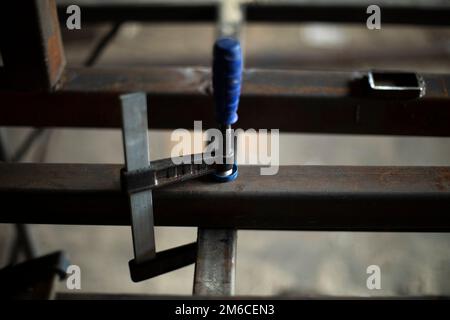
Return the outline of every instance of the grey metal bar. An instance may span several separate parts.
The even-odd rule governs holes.
[[[207,295],[222,296],[233,295],[235,290],[236,245],[237,235],[236,230],[228,229],[199,229],[198,235],[197,262],[195,267],[194,284],[193,291],[194,295]]]
[[[125,153],[126,169],[130,171],[142,168],[149,166],[148,128],[147,121],[147,116],[146,95],[143,93],[120,95],[123,126],[123,141]],[[131,215],[134,251],[136,262],[141,263],[146,261],[155,257],[155,245],[153,215],[152,194],[151,190],[140,191],[129,195]]]

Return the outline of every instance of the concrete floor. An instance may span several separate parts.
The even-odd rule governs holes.
[[[236,294],[248,295],[298,294],[307,295],[425,295],[450,294],[450,236],[445,234],[312,232],[285,232],[239,231]],[[376,67],[413,69],[437,72],[450,72],[449,48],[450,33],[429,28],[424,31],[404,28],[375,33],[353,26],[336,27],[324,25],[288,25],[272,27],[253,25],[246,28],[246,64],[251,67],[327,69],[337,64],[343,69]],[[38,226],[32,226],[32,233],[41,254],[64,248],[70,256],[72,263],[80,266],[82,273],[82,292],[120,292],[174,294],[190,294],[192,290],[193,266],[137,284],[130,282],[127,263],[132,256],[131,232],[129,227]],[[440,138],[358,137],[354,136],[282,134],[280,142],[280,164],[390,165],[450,165],[450,139]],[[99,62],[100,66],[135,65],[208,65],[214,34],[213,26],[204,25],[176,26],[126,24]],[[91,163],[123,163],[123,156],[120,132],[116,130],[58,130],[50,129],[24,161]],[[82,64],[98,35],[91,37],[87,29],[84,35],[65,34],[67,55],[72,65]],[[160,250],[195,240],[196,230],[192,228],[157,228],[157,245]],[[170,156],[171,143],[168,132],[150,131],[152,159]],[[382,290],[369,291],[366,287],[366,267],[372,264],[380,265],[382,273]],[[27,129],[17,128],[4,130],[11,149],[19,143]],[[2,225],[0,235],[1,253],[6,254],[6,249],[13,236],[10,226]],[[62,282],[57,290],[68,291]],[[98,30],[104,33],[108,26],[99,26]],[[350,44],[354,49],[349,53]]]

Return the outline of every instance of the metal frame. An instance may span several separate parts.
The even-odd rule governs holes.
[[[199,226],[194,294],[226,295],[233,294],[236,239],[236,229],[261,229],[375,231],[450,231],[450,171],[450,167],[362,167],[292,166],[281,168],[277,176],[259,176],[259,167],[244,167],[240,169],[240,180],[226,184],[214,184],[201,180],[171,186],[154,192],[155,225]],[[0,100],[9,107],[0,109],[0,126],[121,127],[121,95],[142,90],[153,105],[148,115],[150,128],[191,128],[194,119],[201,119],[209,126],[215,126],[211,113],[210,70],[205,68],[150,68],[146,70],[93,69],[89,68],[65,69],[65,61],[57,19],[55,2],[51,0],[29,1],[26,21],[15,20],[24,7],[9,2],[2,18],[2,33],[8,31],[12,23],[18,32],[2,34],[1,49],[5,66],[0,69]],[[247,70],[245,74],[239,125],[243,128],[277,128],[283,131],[302,132],[450,136],[450,102],[449,93],[450,75],[415,75],[426,83],[425,93],[416,99],[373,95],[368,88],[368,72],[341,73],[262,70]],[[127,197],[120,189],[120,165],[0,164],[0,199],[6,210],[0,214],[0,222],[130,225]],[[302,1],[265,2],[253,1],[198,1],[188,4],[176,1],[143,5],[135,3],[83,6],[83,22],[115,22],[114,28],[99,44],[87,65],[91,65],[123,21],[135,20],[154,22],[210,22],[218,20],[218,34],[239,37],[243,22],[295,22],[318,21],[364,23],[367,17],[366,4]],[[395,4],[382,2],[384,23],[435,25],[446,26],[450,25],[450,6],[437,0],[416,6],[412,0]],[[166,252],[164,258],[181,266],[193,262],[194,244],[188,244],[182,260],[176,260],[176,251]],[[160,274],[159,266],[153,265],[151,272]],[[274,104],[278,107],[277,114],[271,111]],[[31,51],[36,59],[26,59]],[[238,198],[239,204],[228,200]],[[28,41],[16,41],[18,36]]]

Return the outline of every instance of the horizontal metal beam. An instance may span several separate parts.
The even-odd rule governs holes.
[[[208,179],[193,180],[154,191],[154,204],[155,226],[196,226],[208,228],[264,229],[379,231],[450,231],[450,167],[384,167],[282,166],[276,176],[260,176],[259,167],[241,166],[239,179],[229,183],[216,183]],[[126,196],[120,189],[120,165],[76,164],[0,164],[0,201],[3,209],[0,213],[0,223],[30,223],[104,225],[130,225],[130,215]]]
[[[368,81],[365,72],[325,72],[247,69],[244,73],[238,126],[243,129],[254,128],[278,129],[291,132],[373,134],[440,136],[450,136],[448,121],[450,117],[450,75],[438,74],[422,74],[426,86],[425,95],[420,98],[377,97],[368,92]],[[75,68],[67,71],[60,89],[54,93],[10,91],[0,84],[0,101],[9,108],[0,108],[0,126],[85,127],[121,127],[119,94],[142,91],[147,93],[149,109],[149,128],[156,129],[193,128],[194,120],[202,120],[204,128],[215,127],[215,121],[211,111],[212,101],[210,68],[101,69],[95,68]]]
[[[70,2],[69,4],[78,3],[82,9],[84,22],[140,21],[153,22],[215,22],[217,18],[217,12],[220,1],[180,1],[150,1],[146,2],[138,1],[109,1],[95,2],[79,0]],[[316,1],[312,0],[292,1],[249,1],[243,0],[241,4],[245,7],[247,22],[254,22],[286,23],[315,21],[320,22],[351,23],[360,23],[365,25],[368,15],[366,11],[371,2],[341,1]],[[449,26],[450,22],[450,4],[438,0],[422,1],[379,1],[375,3],[380,6],[382,11],[382,22],[394,24],[435,25]],[[60,0],[60,17],[65,17],[66,6],[69,2]]]

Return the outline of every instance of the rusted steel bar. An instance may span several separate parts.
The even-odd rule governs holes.
[[[418,99],[377,97],[367,93],[368,83],[365,72],[315,72],[247,69],[243,75],[243,87],[240,105],[239,128],[277,128],[283,131],[298,132],[443,136],[450,136],[448,121],[450,117],[450,74],[421,75],[426,83],[425,95]],[[69,69],[60,90],[54,93],[25,93],[0,90],[0,101],[9,108],[0,108],[0,126],[94,127],[121,127],[119,95],[125,92],[146,91],[149,105],[149,127],[155,129],[192,128],[195,120],[203,120],[203,127],[216,127],[211,110],[212,101],[210,72],[209,68],[151,68],[142,70],[132,69],[80,69]]]
[[[145,3],[134,1],[115,1],[95,3],[77,0],[79,1],[61,1],[60,10],[61,17],[65,12],[66,4],[79,3],[83,9],[83,21],[88,22],[135,21],[160,22],[215,22],[217,7],[221,1],[192,1],[188,4],[184,1],[154,1]],[[372,3],[349,1],[316,1],[312,0],[256,1],[249,1],[243,0],[242,3],[248,12],[247,22],[285,23],[317,21],[341,23],[360,23],[365,25],[368,15],[365,10]],[[442,1],[437,0],[421,1],[396,1],[380,1],[375,2],[382,8],[382,22],[394,24],[433,25],[449,26],[450,22],[450,5]]]
[[[223,184],[203,179],[189,181],[154,191],[154,205],[155,225],[166,226],[198,226],[208,228],[321,230],[450,231],[450,167],[388,167],[282,166],[276,176],[261,176],[259,167],[241,166],[239,180]],[[130,225],[129,210],[126,195],[121,192],[120,177],[120,165],[76,164],[0,164],[0,200],[4,209],[0,213],[0,223],[36,223],[102,225]]]
[[[193,292],[194,295],[218,296],[228,296],[234,294],[235,286],[236,252],[237,234],[236,230],[230,229],[203,229],[199,228],[197,241],[198,245],[197,252],[197,261],[195,266],[195,270]],[[213,209],[210,214],[215,214]]]
[[[29,1],[5,1],[0,12],[0,27],[1,31],[0,50],[2,55],[4,66],[3,80],[6,85],[14,89],[25,90],[51,90],[56,86],[63,72],[66,62],[61,37],[55,0],[31,0]]]

